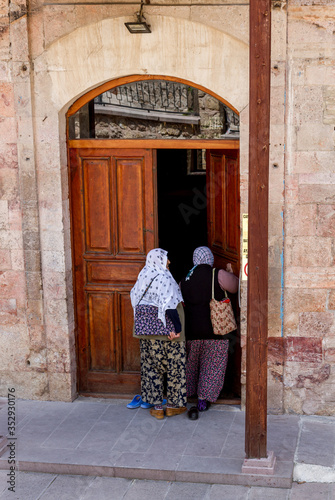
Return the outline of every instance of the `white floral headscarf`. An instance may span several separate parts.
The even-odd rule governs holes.
[[[142,297],[146,304],[153,305],[158,307],[158,318],[162,320],[164,326],[166,326],[165,313],[167,309],[175,309],[183,299],[178,285],[170,272],[166,267],[168,258],[167,257],[168,252],[159,248],[157,248],[150,251],[147,256],[145,265],[139,274],[136,282],[130,293],[131,301],[134,311]],[[152,281],[151,285],[143,297],[145,290]]]

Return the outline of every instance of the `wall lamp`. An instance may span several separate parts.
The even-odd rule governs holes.
[[[140,11],[135,14],[137,18],[137,22],[131,22],[125,23],[125,25],[129,31],[129,32],[133,34],[142,33],[151,33],[150,25],[145,22],[145,18],[143,14],[143,0],[141,0],[141,2]]]

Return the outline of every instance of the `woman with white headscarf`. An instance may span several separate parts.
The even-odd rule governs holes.
[[[183,299],[178,285],[170,272],[168,267],[170,263],[167,256],[167,251],[157,248],[148,253],[145,266],[140,272],[136,282],[130,293],[135,319],[135,336],[140,339],[141,363],[141,395],[142,401],[155,406],[149,410],[151,415],[159,419],[164,418],[163,399],[164,373],[167,377],[167,407],[165,412],[166,416],[174,416],[186,411],[186,384],[185,363],[186,359],[185,338],[180,319],[177,308]]]
[[[214,255],[208,247],[197,247],[193,254],[193,267],[182,281],[181,286],[185,307],[185,326],[187,350],[187,366],[186,370],[187,388],[187,395],[192,396],[197,394],[198,398],[197,410],[202,411],[207,410],[211,402],[216,402],[223,387],[228,358],[229,340],[224,336],[214,335],[210,315],[210,301],[212,297],[212,270],[214,263]],[[227,265],[229,272],[222,269],[215,269],[214,278],[214,294],[216,300],[223,300],[225,296],[224,290],[235,294],[238,289],[238,278],[232,273],[231,264]],[[189,417],[195,419],[190,410]]]

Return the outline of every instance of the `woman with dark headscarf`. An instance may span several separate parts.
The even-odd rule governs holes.
[[[197,393],[198,399],[197,407],[199,411],[206,411],[211,403],[216,401],[223,387],[228,358],[229,340],[222,336],[214,335],[210,315],[210,301],[212,297],[212,270],[214,263],[214,255],[208,247],[199,247],[194,250],[193,259],[194,266],[189,272],[185,279],[180,283],[185,306],[185,327],[187,351],[186,377],[187,383],[187,395],[192,396]],[[224,290],[235,294],[238,289],[238,279],[232,272],[231,265],[227,264],[228,271],[215,269],[214,278],[214,292],[216,300],[221,300],[225,298]]]
[[[167,251],[158,248],[150,251],[147,256],[145,266],[141,271],[130,294],[135,317],[135,336],[140,339],[141,362],[141,395],[142,401],[155,406],[149,410],[151,415],[159,419],[164,418],[163,399],[163,389],[164,373],[167,378],[167,401],[166,416],[174,416],[186,411],[186,389],[185,366],[186,357],[185,338],[180,319],[177,308],[183,299],[178,285],[170,272],[168,267],[170,263],[167,256]]]

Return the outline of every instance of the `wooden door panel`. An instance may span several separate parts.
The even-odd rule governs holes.
[[[85,223],[86,245],[86,251],[91,252],[104,252],[111,253],[111,223],[110,198],[110,158],[85,158],[82,163],[84,183],[84,203]]]
[[[89,341],[88,346],[90,363],[89,370],[99,370],[116,371],[115,340],[115,336],[113,316],[113,294],[87,293],[87,302],[89,322]]]
[[[157,223],[155,219],[155,165],[153,152],[149,150],[116,150],[83,148],[70,150],[71,212],[73,239],[74,271],[74,282],[76,306],[76,318],[79,391],[84,393],[129,394],[140,391],[140,364],[139,341],[132,337],[133,317],[129,293],[145,261],[147,252],[157,244]]]
[[[128,285],[134,282],[134,276],[137,276],[143,266],[143,262],[127,261],[127,266],[125,266],[123,261],[97,261],[87,260],[85,255],[86,267],[87,285],[95,285],[104,284],[112,287],[113,285],[120,286],[121,284]]]
[[[141,253],[145,253],[144,227],[145,211],[144,206],[145,202],[144,195],[144,191],[143,158],[138,158],[134,159],[130,158],[123,159],[117,157],[116,162],[117,192],[117,216],[118,236],[117,253],[128,254]]]
[[[207,150],[207,182],[208,216],[208,246],[212,249],[215,259],[214,266],[225,269],[227,263],[231,263],[235,274],[239,277],[240,265],[239,249],[240,233],[239,221],[240,217],[238,152],[231,150]],[[240,395],[241,385],[240,381],[241,373],[241,354],[239,324],[239,308],[237,295],[231,295],[231,299],[238,325],[238,331],[230,342],[229,355],[224,387],[224,392],[232,397]]]
[[[133,337],[133,310],[130,299],[130,293],[121,293],[119,297],[120,298],[119,307],[121,330],[127,333],[122,336],[122,343],[121,347],[122,351],[122,371],[127,372],[140,372],[140,353],[138,347],[138,339]]]

